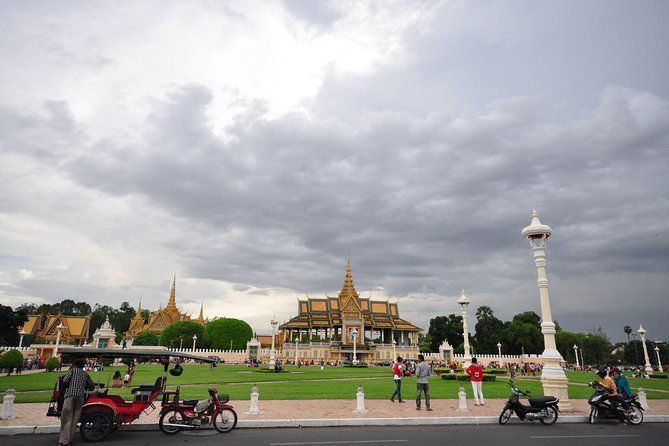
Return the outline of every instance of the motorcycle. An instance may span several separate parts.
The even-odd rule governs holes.
[[[521,420],[538,421],[545,425],[551,425],[557,422],[559,410],[558,405],[559,399],[552,396],[538,397],[530,398],[531,392],[527,390],[523,392],[513,384],[513,380],[508,382],[512,392],[499,417],[499,424],[506,424],[514,412]],[[528,397],[529,405],[523,404],[520,400],[520,396]]]
[[[588,386],[593,388],[596,392],[587,400],[591,407],[589,418],[589,423],[594,424],[597,419],[620,419],[618,414],[622,413],[625,419],[632,425],[638,425],[642,423],[643,419],[643,409],[638,400],[636,393],[624,401],[629,405],[629,409],[625,410],[619,405],[614,405],[607,397],[610,390],[598,383],[589,382]]]
[[[198,429],[212,424],[215,430],[222,433],[230,432],[237,425],[237,415],[232,405],[225,404],[229,401],[229,395],[219,395],[216,387],[208,389],[211,400],[187,400],[179,401],[179,386],[175,392],[164,392],[159,421],[159,427],[162,432],[168,435],[173,435],[184,429]],[[174,395],[173,400],[169,399],[170,395]]]

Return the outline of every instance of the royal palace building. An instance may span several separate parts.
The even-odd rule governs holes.
[[[141,301],[138,307],[135,316],[131,319],[129,328],[124,337],[126,341],[126,346],[132,346],[132,342],[135,336],[144,332],[150,332],[159,336],[166,327],[176,322],[187,321],[194,321],[204,326],[206,322],[203,315],[203,304],[201,306],[199,315],[197,319],[191,319],[190,315],[181,311],[176,304],[176,277],[174,277],[167,306],[161,307],[156,311],[151,313],[148,322],[145,321],[142,315]]]
[[[282,346],[283,360],[294,361],[296,354],[301,360],[335,362],[353,360],[355,355],[358,361],[368,363],[390,361],[395,353],[413,359],[418,355],[418,335],[423,330],[400,317],[397,303],[360,298],[353,281],[350,260],[347,259],[346,272],[343,285],[337,297],[309,298],[305,300],[298,300],[298,315],[280,326],[279,342]]]

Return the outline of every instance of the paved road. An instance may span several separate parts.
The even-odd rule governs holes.
[[[558,445],[616,446],[633,444],[647,446],[666,445],[669,434],[669,423],[646,424],[636,427],[618,427],[613,424],[603,424],[592,426],[585,424],[557,424],[553,426],[534,425],[529,423],[504,426],[493,425],[473,426],[450,426],[382,427],[254,429],[240,429],[227,434],[219,434],[209,431],[183,433],[173,436],[166,436],[160,432],[141,432],[119,431],[99,445],[140,446],[165,446],[190,444],[195,445],[256,446],[380,446],[384,445],[399,446],[457,444],[483,444],[525,446],[541,444],[545,446]],[[57,435],[33,435],[29,436],[1,437],[0,441],[6,445],[17,446],[55,446]],[[75,444],[86,444],[80,441]]]

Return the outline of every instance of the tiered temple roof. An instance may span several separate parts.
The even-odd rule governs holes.
[[[91,315],[85,316],[72,316],[59,314],[53,315],[44,313],[36,315],[29,315],[28,320],[22,328],[25,333],[31,335],[36,339],[43,339],[53,341],[57,340],[57,327],[62,323],[65,328],[61,333],[61,342],[65,342],[71,341],[79,345],[83,344],[86,340],[88,336],[90,327]]]
[[[151,313],[148,323],[145,322],[141,314],[142,310],[141,305],[141,300],[138,306],[136,314],[131,320],[128,331],[126,333],[126,337],[132,337],[139,333],[147,331],[157,334],[162,333],[163,329],[175,322],[184,321],[191,321],[190,315],[182,312],[176,305],[176,276],[174,276],[167,307],[160,307],[158,311]],[[206,322],[203,315],[203,304],[202,302],[199,317],[194,321],[205,326]]]
[[[354,284],[351,270],[350,259],[347,258],[346,273],[343,285],[337,297],[313,298],[309,297],[305,300],[298,300],[298,315],[280,326],[281,330],[293,329],[328,328],[342,325],[342,319],[363,319],[366,328],[405,330],[413,332],[421,331],[422,329],[399,317],[398,304],[385,301],[372,300],[368,298],[360,298]]]

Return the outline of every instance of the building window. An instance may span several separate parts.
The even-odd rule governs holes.
[[[386,359],[390,359],[390,353],[388,350],[386,353]]]

